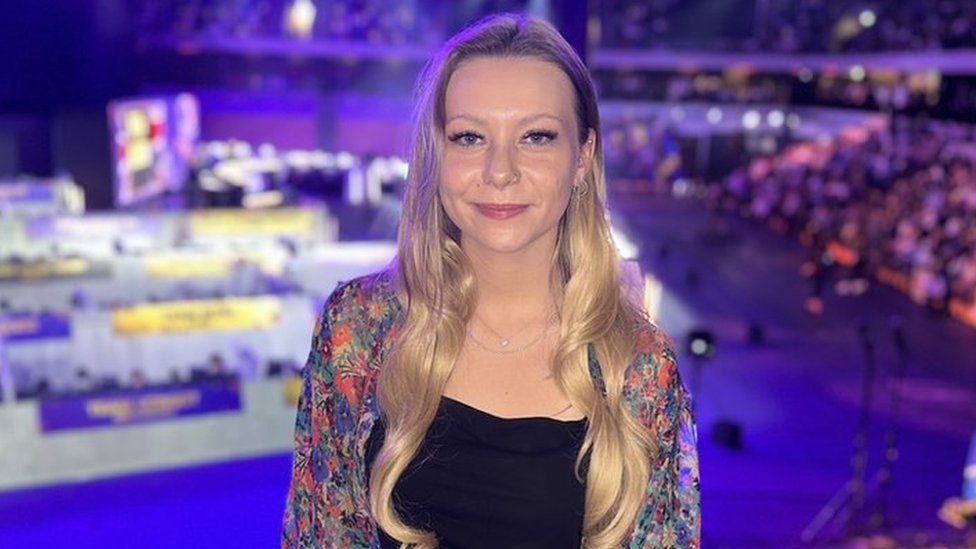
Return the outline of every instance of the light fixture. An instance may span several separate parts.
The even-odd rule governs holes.
[[[721,121],[723,117],[723,112],[721,108],[716,107],[712,107],[707,110],[706,117],[710,124],[715,125]]]
[[[288,9],[285,16],[285,31],[296,37],[306,39],[310,37],[312,32],[317,10],[311,0],[295,0]]]
[[[858,17],[858,22],[865,28],[869,28],[873,26],[876,22],[877,18],[875,13],[871,10],[868,9],[861,12]]]
[[[749,110],[742,116],[742,124],[744,128],[748,130],[752,130],[757,129],[761,121],[761,116],[759,112],[755,110]]]

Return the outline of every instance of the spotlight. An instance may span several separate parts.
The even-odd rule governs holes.
[[[722,109],[716,107],[712,107],[708,109],[706,116],[707,119],[710,124],[715,125],[719,123],[722,119],[723,113]]]
[[[715,353],[715,348],[714,337],[711,331],[703,329],[697,329],[689,332],[687,338],[687,349],[690,355],[698,359],[709,359],[713,357]]]
[[[770,126],[774,128],[779,128],[783,126],[785,122],[786,118],[784,112],[778,109],[776,109],[769,112],[767,116],[767,121]]]
[[[345,151],[339,151],[336,156],[336,163],[339,169],[346,170],[352,168],[355,163],[356,157],[349,152]]]
[[[743,449],[742,432],[741,424],[725,419],[716,421],[711,427],[710,434],[712,441],[718,445],[733,450],[739,450]]]
[[[296,37],[306,39],[310,37],[312,32],[317,10],[314,4],[309,0],[295,0],[293,4],[286,10],[285,31]]]
[[[702,398],[702,371],[704,363],[715,355],[715,338],[710,330],[699,328],[688,332],[686,342],[688,352],[692,359],[692,382],[693,412],[697,418],[699,402]],[[743,448],[742,427],[738,422],[723,418],[715,422],[710,429],[710,439],[718,445],[733,450],[739,450]]]
[[[850,79],[855,82],[859,82],[864,80],[866,73],[864,67],[860,65],[855,65],[849,69],[849,73]]]
[[[755,110],[749,110],[743,115],[742,120],[743,127],[747,130],[752,130],[757,129],[759,125],[761,120],[761,116],[759,112]]]
[[[876,22],[877,18],[875,13],[871,10],[865,10],[860,13],[858,17],[858,21],[863,27],[868,28],[872,27]]]

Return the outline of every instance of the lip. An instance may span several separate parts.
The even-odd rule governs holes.
[[[478,203],[475,206],[479,213],[491,219],[500,220],[508,219],[516,216],[528,209],[528,205],[522,204],[500,204]]]

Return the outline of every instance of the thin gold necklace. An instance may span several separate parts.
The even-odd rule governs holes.
[[[519,347],[509,349],[510,339],[500,334],[490,326],[475,313],[474,316],[478,321],[490,331],[500,338],[499,344],[503,349],[495,348],[484,343],[478,339],[470,328],[467,330],[467,334],[473,342],[483,349],[496,354],[512,354],[524,351],[532,347],[541,341],[548,332],[557,315],[551,315],[540,334],[529,342]]]

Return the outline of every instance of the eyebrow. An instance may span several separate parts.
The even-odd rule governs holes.
[[[520,123],[525,123],[534,121],[545,118],[548,118],[556,121],[562,123],[562,119],[552,114],[546,113],[540,113],[538,114],[528,115],[517,121]],[[485,124],[485,120],[472,114],[462,113],[463,114],[456,115],[450,118],[446,123],[450,123],[455,120],[464,119],[481,124]]]

